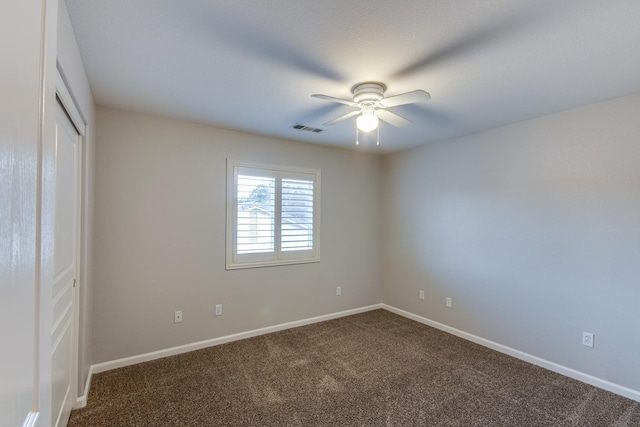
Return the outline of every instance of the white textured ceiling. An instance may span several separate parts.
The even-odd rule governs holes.
[[[369,80],[385,82],[388,96],[422,88],[433,96],[428,103],[397,107],[391,110],[414,122],[402,130],[383,124],[380,131],[381,146],[362,138],[359,149],[382,153],[402,150],[629,94],[640,92],[640,1],[634,0],[324,0],[232,0],[66,0],[96,103],[105,106],[187,120],[232,129],[319,144],[355,148],[355,119],[324,128],[321,124],[351,110],[346,106],[311,98],[314,92],[349,99],[352,85]],[[326,129],[318,134],[291,129],[295,122]]]

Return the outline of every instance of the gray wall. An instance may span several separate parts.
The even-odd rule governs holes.
[[[304,144],[99,107],[97,113],[95,219],[95,272],[93,318],[93,364],[277,324],[379,303],[381,292],[379,259],[381,157],[351,151]],[[226,158],[321,169],[321,263],[225,271],[225,226]],[[174,310],[183,310],[183,323],[173,324]],[[223,303],[223,316],[213,316],[216,303]],[[334,288],[342,285],[342,296],[336,296]]]
[[[640,390],[640,204],[640,95],[626,97],[388,156],[383,163],[384,204],[383,302],[464,331],[635,390]],[[595,333],[595,348],[591,349],[581,345],[582,331]],[[446,296],[454,298],[451,310],[445,307]],[[427,293],[424,302],[417,298],[421,289]]]

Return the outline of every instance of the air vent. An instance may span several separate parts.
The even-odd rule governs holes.
[[[301,130],[309,132],[318,133],[323,131],[323,129],[316,128],[300,124],[295,124],[291,127],[297,130]]]

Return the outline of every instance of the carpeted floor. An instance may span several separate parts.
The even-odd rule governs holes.
[[[257,337],[97,374],[93,378],[87,407],[72,412],[69,426],[390,426],[640,426],[640,403],[616,395],[502,354],[383,310],[365,313]]]

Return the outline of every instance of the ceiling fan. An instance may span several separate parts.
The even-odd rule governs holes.
[[[417,90],[385,98],[386,85],[379,82],[365,82],[354,85],[351,90],[353,94],[353,100],[348,100],[320,94],[313,94],[312,97],[346,105],[357,109],[323,124],[325,126],[329,126],[334,124],[357,116],[356,141],[358,145],[358,129],[366,133],[378,128],[378,145],[379,143],[379,119],[384,121],[396,127],[404,127],[412,122],[399,115],[388,110],[388,108],[403,105],[427,101],[431,98],[430,94],[423,90]]]

